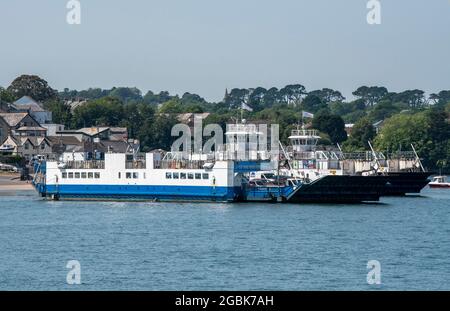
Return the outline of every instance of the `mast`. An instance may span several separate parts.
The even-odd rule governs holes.
[[[423,172],[425,172],[425,170],[420,159],[420,157],[419,157],[413,144],[411,144],[411,146],[416,157],[416,158],[418,161]]]

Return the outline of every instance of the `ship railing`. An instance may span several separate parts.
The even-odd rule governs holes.
[[[273,155],[268,151],[250,151],[246,150],[245,152],[237,151],[219,151],[215,152],[214,156],[215,160],[222,161],[248,160],[249,161],[262,161],[269,160],[273,158]]]
[[[343,160],[349,160],[370,161],[374,161],[375,157],[373,153],[369,151],[365,152],[361,152],[345,153],[341,153],[339,154],[339,158]],[[386,159],[385,155],[381,152],[376,152],[376,158],[379,160],[384,160]]]
[[[197,160],[192,161],[182,160],[165,160],[161,161],[155,161],[154,166],[155,168],[160,169],[203,169],[204,166],[206,162],[205,161]]]
[[[307,160],[314,159],[316,158],[315,153],[316,152],[299,152],[293,151],[291,152],[292,156],[292,159],[295,160]]]
[[[234,134],[238,133],[245,134],[260,134],[258,130],[258,126],[254,124],[228,124],[226,130],[227,130],[226,135]]]
[[[412,151],[398,151],[400,152],[389,153],[388,155],[388,159],[391,160],[415,160],[416,158],[416,154]]]
[[[105,169],[105,161],[103,160],[91,160],[87,161],[71,161],[65,162],[65,168],[68,169]]]
[[[310,137],[315,136],[319,136],[317,130],[312,130],[301,129],[297,130],[292,130],[291,132],[291,136],[306,136]]]
[[[146,161],[144,160],[135,160],[133,161],[126,161],[125,166],[126,169],[146,169]]]

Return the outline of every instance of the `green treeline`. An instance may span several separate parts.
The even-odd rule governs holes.
[[[362,86],[353,92],[354,100],[348,100],[337,90],[327,88],[309,91],[301,84],[292,84],[279,89],[274,87],[268,89],[260,87],[245,89],[238,88],[227,90],[222,101],[215,103],[209,102],[197,94],[186,93],[181,96],[172,95],[167,92],[154,93],[150,91],[144,94],[137,88],[118,87],[107,90],[96,88],[81,91],[65,89],[61,92],[57,92],[49,87],[46,81],[36,76],[20,76],[7,89],[0,88],[0,103],[10,102],[24,95],[28,95],[45,103],[46,108],[53,112],[55,122],[64,124],[69,128],[75,128],[106,125],[128,127],[130,137],[138,138],[141,142],[143,149],[148,150],[159,148],[168,149],[172,142],[170,131],[173,125],[178,123],[177,114],[190,112],[195,113],[208,112],[212,114],[204,122],[223,125],[242,116],[249,121],[254,120],[280,124],[281,140],[286,143],[290,132],[302,118],[302,110],[316,114],[311,125],[320,131],[323,144],[339,144],[348,152],[368,150],[367,141],[373,141],[377,150],[392,152],[400,150],[410,150],[410,143],[414,144],[426,167],[432,169],[450,170],[450,90],[444,90],[426,97],[424,91],[416,89],[399,92],[390,92],[387,88]],[[87,101],[73,110],[65,103],[69,101]],[[354,124],[351,137],[347,137],[344,127],[346,123]],[[376,123],[380,124],[378,134],[374,126]]]

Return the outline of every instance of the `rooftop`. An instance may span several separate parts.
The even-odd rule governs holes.
[[[18,110],[27,110],[35,112],[43,112],[45,111],[39,103],[30,97],[28,96],[23,96],[23,97],[16,101],[12,104],[13,108],[17,109]]]
[[[22,113],[0,113],[0,118],[2,118],[10,127],[14,127],[18,125],[28,114],[29,113],[24,112]]]

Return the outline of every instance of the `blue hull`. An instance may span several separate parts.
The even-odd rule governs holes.
[[[211,187],[189,186],[151,186],[129,185],[47,185],[45,186],[36,186],[37,190],[44,196],[48,196],[60,199],[69,199],[112,200],[116,199],[129,200],[147,200],[170,201],[202,201],[225,202],[232,202],[237,201],[240,194],[240,188],[228,187]]]

